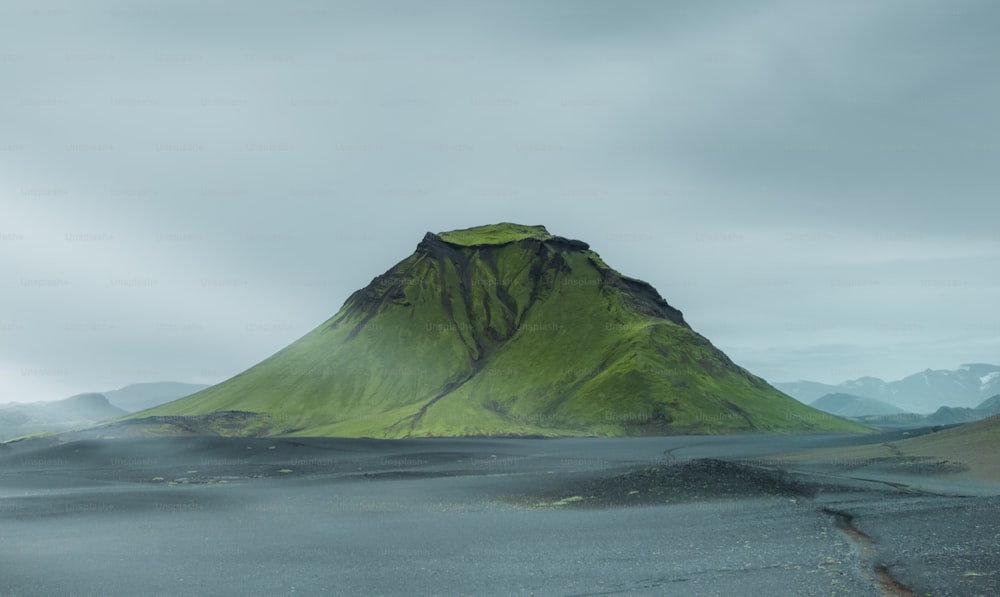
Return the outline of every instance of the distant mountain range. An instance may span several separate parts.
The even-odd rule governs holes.
[[[0,441],[37,433],[64,431],[88,426],[133,412],[165,403],[194,393],[208,386],[173,382],[155,382],[135,384],[103,393],[84,393],[60,400],[28,403],[12,403],[0,405]]]
[[[892,405],[878,400],[842,393],[824,395],[810,405],[824,412],[876,426],[923,426],[952,425],[976,421],[1000,414],[1000,395],[995,395],[973,408],[943,406],[933,413],[928,415],[907,412]]]
[[[1000,366],[991,364],[965,364],[955,370],[928,370],[908,376],[900,380],[887,382],[875,377],[863,377],[833,385],[810,381],[780,382],[771,385],[806,404],[811,404],[821,397],[831,394],[845,394],[877,400],[905,411],[923,414],[932,414],[943,406],[974,409],[987,399],[1000,393]]]

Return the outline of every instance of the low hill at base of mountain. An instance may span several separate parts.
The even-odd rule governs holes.
[[[125,415],[126,411],[113,406],[103,394],[87,393],[56,401],[8,404],[0,407],[0,441],[37,433],[62,431],[90,425]]]
[[[1000,460],[996,456],[997,446],[1000,446],[1000,416],[994,416],[902,442],[897,444],[904,452],[919,456],[942,458],[967,463],[976,473],[1000,482]]]
[[[926,417],[927,424],[937,425],[948,425],[972,422],[1000,414],[1000,395],[996,395],[984,401],[975,408],[953,407],[948,407],[944,406],[940,408],[934,413]]]
[[[985,419],[933,432],[928,428],[921,430],[919,436],[908,439],[844,448],[816,450],[784,457],[788,461],[809,461],[821,463],[825,462],[855,471],[852,475],[870,469],[889,471],[901,478],[926,475],[933,479],[942,478],[938,483],[947,486],[952,478],[982,480],[1000,484],[1000,460],[996,456],[997,447],[1000,443],[1000,414]]]
[[[894,415],[904,414],[906,411],[885,402],[844,393],[834,393],[825,395],[810,404],[814,408],[837,416],[850,418],[859,417]]]
[[[184,397],[191,395],[208,387],[204,384],[196,384],[165,381],[167,382],[148,382],[131,384],[118,389],[102,392],[112,404],[128,412],[136,412],[157,406]]]
[[[976,421],[992,416],[1000,414],[1000,395],[989,398],[974,408],[943,406],[930,415],[922,415],[903,411],[889,404],[872,399],[855,396],[848,394],[839,393],[825,395],[810,405],[825,412],[877,427],[910,427],[954,425]]]
[[[335,316],[278,353],[233,378],[194,395],[134,415],[157,425],[170,424],[171,418],[238,412],[242,424],[226,427],[226,434],[366,437],[642,435],[767,432],[866,432],[866,427],[817,411],[788,397],[734,363],[686,323],[680,311],[668,304],[650,284],[617,273],[583,242],[552,235],[544,227],[502,224],[426,235],[414,253],[349,297]]]

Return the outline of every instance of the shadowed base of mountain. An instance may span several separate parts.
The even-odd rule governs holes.
[[[325,429],[308,428],[290,429],[283,424],[284,418],[266,413],[231,410],[199,415],[159,415],[113,421],[96,425],[88,428],[49,434],[64,441],[72,439],[188,435],[210,435],[226,437],[354,437],[351,433],[341,434]],[[758,429],[749,424],[741,417],[730,417],[727,423],[712,426],[672,424],[663,420],[611,422],[595,425],[563,426],[552,428],[516,421],[507,426],[486,427],[490,431],[479,431],[475,426],[465,433],[442,431],[440,435],[429,433],[414,436],[404,432],[396,433],[387,432],[377,436],[361,434],[360,437],[376,437],[380,439],[400,439],[408,437],[458,437],[525,438],[562,437],[650,437],[680,435],[716,435],[753,432],[785,434],[795,432],[799,424],[793,422],[791,428]],[[848,427],[849,432],[857,429]]]

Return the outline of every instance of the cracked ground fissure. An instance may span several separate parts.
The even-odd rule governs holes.
[[[871,583],[884,595],[891,597],[902,597],[918,595],[914,591],[894,578],[888,568],[884,563],[877,561],[877,549],[875,541],[866,533],[858,528],[855,524],[856,516],[846,511],[823,507],[820,512],[832,516],[836,527],[857,550],[863,574],[867,581]]]

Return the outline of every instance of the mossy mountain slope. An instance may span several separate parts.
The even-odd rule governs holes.
[[[500,224],[425,236],[414,253],[349,297],[337,314],[299,340],[238,376],[188,397],[135,415],[141,417],[237,411],[259,413],[247,434],[367,437],[661,434],[750,432],[860,431],[865,428],[806,407],[737,366],[690,327],[650,284],[614,272],[583,242],[550,235],[544,227]]]

